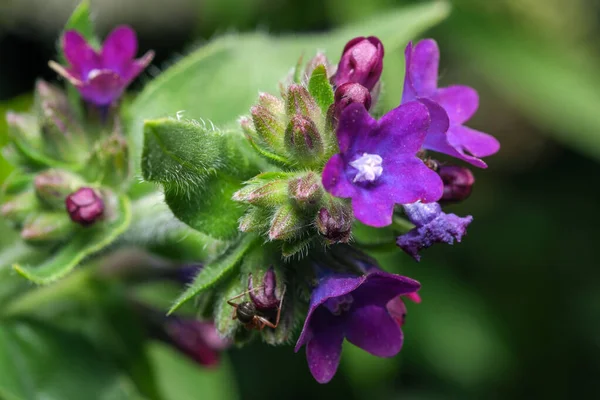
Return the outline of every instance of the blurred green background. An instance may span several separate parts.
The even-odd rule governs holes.
[[[426,251],[420,265],[402,254],[382,255],[386,265],[423,282],[421,305],[410,304],[403,351],[395,359],[377,359],[347,345],[339,374],[328,386],[317,385],[310,376],[303,352],[295,355],[291,347],[273,348],[258,344],[228,351],[219,371],[202,370],[157,345],[151,352],[157,369],[157,382],[174,399],[335,399],[562,398],[595,398],[600,395],[600,265],[594,253],[599,239],[600,215],[595,208],[600,194],[600,50],[600,2],[593,0],[456,0],[448,18],[425,35],[437,39],[442,50],[441,86],[458,83],[474,86],[480,93],[480,110],[469,125],[497,136],[502,144],[501,152],[488,160],[489,170],[474,170],[477,181],[473,195],[465,203],[449,208],[459,215],[472,214],[475,220],[462,244],[451,247],[440,245]],[[212,37],[231,31],[304,32],[323,31],[413,2],[397,0],[126,0],[91,0],[99,35],[103,36],[116,24],[129,23],[139,32],[142,50],[153,48],[158,53],[154,66],[133,86],[139,88],[154,75]],[[15,106],[15,97],[29,93],[37,76],[55,79],[46,62],[54,56],[55,41],[76,0],[1,0],[0,11],[0,111]],[[0,176],[7,172],[7,165],[0,164]],[[386,54],[386,59],[399,58],[402,54]],[[399,70],[396,86],[404,76]]]

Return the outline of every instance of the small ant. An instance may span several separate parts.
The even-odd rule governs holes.
[[[228,300],[227,303],[233,307],[234,307],[232,318],[233,320],[238,319],[248,329],[256,329],[262,331],[267,326],[274,329],[277,328],[280,321],[280,317],[282,305],[286,289],[286,286],[283,287],[283,290],[279,304],[277,308],[276,320],[274,324],[263,315],[253,302],[249,301],[245,301],[238,304],[234,303],[233,300],[240,298],[253,291],[264,288],[262,284],[261,286],[255,288],[247,291]]]

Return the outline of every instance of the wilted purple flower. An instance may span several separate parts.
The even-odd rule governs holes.
[[[399,325],[385,308],[389,301],[399,296],[415,292],[420,288],[420,283],[409,278],[388,273],[375,268],[361,276],[331,274],[323,276],[311,296],[308,314],[301,334],[295,348],[296,353],[305,344],[308,364],[312,374],[319,383],[327,383],[333,378],[339,364],[344,336],[350,342],[368,352],[379,357],[392,357],[400,351],[403,341],[403,335]]]
[[[65,201],[66,207],[72,221],[76,222],[84,226],[90,225],[97,221],[104,213],[104,203],[101,197],[98,196],[94,190],[88,187],[83,187],[66,197]]]
[[[372,90],[379,80],[383,67],[384,48],[382,42],[377,38],[372,36],[367,38],[363,37],[358,37],[351,40],[344,47],[337,71],[333,79],[334,84],[338,87],[349,82],[358,83],[370,90]]]
[[[333,156],[326,165],[323,172],[322,182],[326,190],[336,197],[352,198],[352,207],[357,220],[377,228],[391,224],[394,204],[405,204],[417,201],[429,202],[438,200],[442,196],[443,184],[438,174],[428,168],[416,155],[424,140],[430,121],[426,106],[418,102],[410,102],[390,111],[378,121],[372,118],[362,104],[351,104],[341,114],[337,130],[337,137],[340,149],[340,153]]]
[[[339,119],[339,117],[344,109],[351,104],[356,103],[362,104],[368,111],[371,106],[371,96],[369,90],[365,87],[358,83],[348,82],[338,87],[335,92],[334,103],[334,116]]]
[[[66,58],[70,65],[66,68],[54,62],[49,63],[51,67],[58,73],[64,77],[77,88],[85,100],[99,106],[107,106],[120,97],[125,88],[130,84],[153,59],[154,54],[151,50],[139,59],[134,59],[137,52],[137,38],[134,30],[127,26],[119,26],[113,30],[105,40],[99,53],[92,47],[79,32],[72,30],[66,32],[62,38],[61,44]]]
[[[184,354],[198,363],[205,366],[213,366],[218,364],[219,360],[219,352],[227,348],[231,345],[230,341],[220,337],[215,327],[214,323],[181,318],[172,316],[166,318],[163,328],[164,332],[161,336],[162,339],[172,344]]]
[[[443,153],[463,160],[475,166],[483,168],[488,166],[479,158],[491,155],[497,152],[500,146],[498,141],[490,135],[467,127],[462,124],[470,119],[477,110],[479,101],[477,92],[470,87],[457,85],[444,88],[437,88],[439,59],[440,55],[437,43],[433,39],[421,40],[413,49],[412,41],[405,49],[406,71],[402,103],[408,102],[422,98],[430,110],[432,117],[441,121],[441,117],[445,115],[446,123],[432,124],[422,148]]]
[[[275,308],[279,306],[281,299],[276,296],[276,278],[274,269],[271,266],[264,275],[262,287],[261,289],[254,287],[254,284],[252,274],[249,274],[248,289],[251,300],[257,308],[262,310]]]
[[[470,196],[475,179],[472,173],[468,168],[457,166],[441,166],[438,172],[444,183],[444,192],[441,201],[454,202],[462,201]]]
[[[416,227],[397,238],[397,245],[419,262],[421,256],[418,254],[421,249],[429,247],[435,243],[444,243],[453,244],[454,240],[460,242],[464,234],[465,236],[467,227],[472,221],[472,216],[460,217],[454,214],[447,214],[442,211],[441,206],[437,203],[433,203],[425,204],[418,202],[416,203],[403,205],[404,210],[409,219]]]
[[[407,311],[406,306],[403,299],[405,298],[410,300],[416,303],[420,303],[421,299],[418,293],[414,292],[406,295],[402,295],[397,297],[393,299],[388,302],[386,308],[390,314],[399,325],[401,327],[405,324]]]

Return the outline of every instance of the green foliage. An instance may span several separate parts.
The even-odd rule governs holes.
[[[218,238],[231,238],[237,234],[238,221],[244,210],[231,201],[232,194],[240,187],[242,181],[258,173],[260,161],[252,155],[249,144],[242,135],[235,131],[225,131],[209,130],[197,123],[163,119],[145,122],[145,141],[142,168],[144,179],[163,184],[165,191],[165,199],[177,217],[195,229]]]
[[[194,281],[188,288],[175,302],[169,311],[169,314],[172,313],[184,303],[193,297],[208,289],[213,288],[222,279],[226,277],[234,271],[239,266],[247,252],[253,247],[258,244],[259,238],[250,234],[245,234],[239,242],[231,246],[229,251],[213,262],[205,266],[195,278]]]
[[[314,70],[310,78],[308,85],[309,92],[315,99],[323,114],[326,115],[330,106],[334,103],[334,93],[328,78],[326,69],[324,65],[319,65]]]
[[[80,400],[83,394],[93,395],[94,399],[111,400],[140,398],[131,381],[119,373],[118,368],[109,361],[104,353],[96,348],[82,336],[57,329],[43,323],[23,320],[4,320],[0,327],[0,397],[9,400],[49,399],[64,400]]]
[[[90,227],[84,228],[79,232],[61,248],[54,254],[39,265],[24,265],[16,264],[13,266],[21,275],[34,282],[40,284],[46,284],[56,280],[64,276],[74,268],[86,257],[107,246],[126,230],[130,223],[131,218],[130,201],[125,195],[114,199],[117,206],[111,220],[104,223],[97,223]]]
[[[233,125],[240,115],[248,112],[259,91],[273,92],[277,90],[277,80],[286,76],[291,65],[295,64],[301,54],[313,54],[319,48],[338,58],[345,43],[356,35],[375,35],[381,38],[389,54],[400,52],[409,40],[419,33],[443,19],[448,13],[449,8],[445,2],[436,2],[390,12],[326,34],[274,38],[258,33],[224,36],[192,53],[151,82],[136,99],[130,109],[130,131],[132,135],[134,160],[139,160],[141,152],[144,120],[161,116],[173,116],[184,109],[187,118],[204,118],[219,126]],[[397,99],[398,104],[400,91],[396,91]],[[401,75],[402,70],[392,72]]]

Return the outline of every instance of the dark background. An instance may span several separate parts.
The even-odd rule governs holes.
[[[497,136],[503,145],[499,154],[488,159],[489,170],[474,170],[477,181],[472,198],[450,209],[460,215],[472,214],[475,219],[461,245],[438,246],[426,251],[420,265],[403,255],[385,256],[387,266],[400,266],[403,273],[422,281],[422,304],[410,304],[403,351],[395,359],[377,359],[349,346],[345,349],[339,375],[327,386],[317,385],[309,374],[303,352],[294,355],[291,347],[273,348],[261,344],[229,351],[222,367],[233,373],[219,376],[245,399],[317,398],[342,399],[553,398],[596,397],[600,392],[600,265],[595,254],[598,248],[600,219],[598,212],[600,139],[600,50],[597,39],[600,29],[600,7],[594,0],[456,0],[450,18],[425,35],[437,39],[442,50],[441,84],[462,83],[476,87],[481,97],[480,111],[469,125]],[[156,49],[155,66],[133,86],[134,90],[193,47],[221,33],[259,29],[274,32],[322,31],[410,1],[394,0],[240,0],[174,1],[152,0],[91,1],[100,35],[104,36],[115,24],[129,23],[140,33],[141,50]],[[5,102],[31,91],[36,77],[55,79],[46,62],[54,57],[55,41],[75,2],[54,0],[3,0],[0,4],[0,101]],[[218,390],[205,392],[200,381],[196,391],[179,398],[224,398]]]

